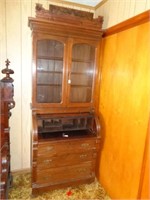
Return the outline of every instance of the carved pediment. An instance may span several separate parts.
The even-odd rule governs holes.
[[[37,18],[46,19],[52,21],[63,22],[65,23],[78,25],[83,26],[88,26],[88,27],[101,29],[102,28],[103,18],[104,17],[100,16],[97,18],[93,18],[93,13],[79,10],[68,8],[52,5],[49,6],[49,10],[44,9],[42,5],[43,4],[36,4],[36,16]]]

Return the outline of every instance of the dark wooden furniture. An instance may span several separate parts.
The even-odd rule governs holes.
[[[7,75],[0,81],[0,96],[1,94],[0,103],[1,108],[0,111],[0,140],[1,138],[0,145],[0,199],[7,199],[8,197],[8,189],[11,184],[12,179],[10,171],[10,142],[9,129],[10,131],[9,123],[9,119],[11,115],[10,109],[11,110],[15,105],[15,103],[13,99],[13,83],[12,85],[13,79],[9,75],[14,73],[13,70],[9,69],[8,68],[10,62],[7,59],[6,64],[6,68],[2,70],[2,73]]]
[[[101,28],[102,18],[94,19],[92,13],[85,12],[51,5],[49,10],[45,10],[39,3],[36,7],[36,18],[29,18],[29,25],[32,31],[33,40],[32,97],[32,120],[33,124],[32,137],[32,193],[34,194],[39,192],[71,185],[90,182],[94,180],[95,176],[96,163],[100,137],[100,125],[97,117],[99,82],[99,62],[100,42],[102,34]]]

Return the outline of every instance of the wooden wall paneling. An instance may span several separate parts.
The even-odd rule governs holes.
[[[30,134],[31,114],[30,110],[31,96],[31,60],[32,55],[31,44],[32,43],[31,38],[31,33],[29,29],[27,29],[28,20],[28,16],[31,16],[31,3],[25,0],[22,0],[21,7],[21,22],[20,20],[21,26],[21,75],[21,97],[22,109],[21,107],[22,114],[21,118],[22,124],[22,151],[21,149],[22,156],[21,154],[22,162],[22,169],[29,168],[30,166]]]
[[[132,0],[124,0],[120,1],[112,0],[108,0],[95,10],[95,17],[97,17],[99,15],[103,15],[104,17],[104,21],[103,28],[105,29],[114,25],[118,24],[118,23],[123,21],[132,17],[149,9],[150,9],[150,1],[148,0],[138,0],[140,1]],[[105,21],[106,19],[106,23]]]
[[[31,9],[31,16],[34,17],[35,17],[35,7],[37,2],[38,4],[38,0],[30,0],[31,2],[31,6],[32,4]]]
[[[109,5],[110,7],[109,12],[108,16],[109,14],[108,26],[110,26],[110,24],[113,25],[117,22],[118,15],[118,11],[119,1],[116,1],[114,4],[114,0],[110,0]]]
[[[107,29],[107,31],[105,31],[104,35],[106,38],[106,36],[114,34],[125,30],[133,27],[144,23],[148,21],[146,20],[149,19],[150,11],[146,11],[142,13],[137,16],[135,16],[126,20],[122,22]]]
[[[108,26],[109,19],[110,15],[109,17],[110,9],[110,5],[109,0],[107,4],[106,2],[103,6],[99,8],[101,10],[99,12],[101,16],[106,16],[104,17],[103,26],[104,28]]]
[[[117,13],[116,16],[117,16],[115,22],[116,23],[118,24],[120,21],[124,20],[125,15],[124,17],[125,9],[125,7],[128,2],[129,5],[129,1],[125,2],[127,1],[117,1],[118,6],[117,4],[116,9],[117,9],[116,12]]]
[[[134,16],[136,3],[136,0],[130,0],[129,5],[130,3],[129,14],[128,16],[129,18]]]
[[[96,13],[101,13],[99,14],[103,16],[103,14],[104,6],[101,6],[97,8],[94,13],[94,18],[95,18],[99,15]],[[106,5],[106,4],[105,3],[105,5]],[[104,22],[103,23],[104,25]]]
[[[150,9],[150,1],[148,0],[146,2],[146,10]]]
[[[123,199],[136,198],[137,196],[141,170],[146,134],[147,124],[149,112],[150,84],[149,75],[150,77],[149,62],[149,54],[150,50],[146,48],[149,43],[149,36],[150,32],[148,23],[146,23],[116,34],[111,35],[108,37],[104,38],[103,45],[102,77],[100,95],[100,112],[102,113],[105,123],[105,135],[102,153],[100,163],[100,181],[108,193],[112,198]]]
[[[136,15],[143,12],[145,9],[146,11],[146,4],[147,0],[138,0],[140,1],[136,1],[135,8],[134,16],[135,15]]]
[[[124,20],[125,20],[129,18],[130,18],[130,12],[129,14],[130,6],[130,2],[129,1],[125,1],[124,10],[124,18],[123,16]],[[123,20],[118,21],[121,22]]]
[[[15,73],[12,77],[13,78],[14,77],[15,96],[14,99],[16,103],[16,107],[15,108],[12,112],[13,116],[10,120],[11,131],[10,135],[11,141],[11,167],[14,168],[18,168],[18,169],[22,168],[21,161],[22,131],[22,123],[21,119],[22,111],[21,106],[22,108],[21,95],[21,46],[20,48],[21,40],[21,27],[20,23],[21,17],[20,8],[21,4],[20,0],[13,0],[15,1],[6,0],[6,15],[7,35],[7,56],[11,62],[12,69],[16,72]]]

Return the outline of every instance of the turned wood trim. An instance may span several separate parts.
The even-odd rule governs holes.
[[[106,37],[117,33],[133,27],[139,25],[150,21],[150,10],[146,11],[140,14],[135,16],[120,23],[109,28],[104,31],[103,37]]]

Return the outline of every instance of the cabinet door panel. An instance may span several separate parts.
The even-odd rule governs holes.
[[[52,56],[63,57],[63,53],[64,49],[62,43],[58,41],[54,40],[50,40],[47,39],[43,40],[39,40],[37,44],[37,51],[38,57],[41,56],[46,56],[44,57],[49,56],[47,57]]]
[[[38,103],[61,103],[62,101],[62,91],[63,71],[63,64],[64,48],[64,44],[60,42],[55,40],[45,39],[46,40],[41,40],[37,41],[37,79],[36,77],[37,93],[36,98]]]
[[[70,77],[69,76],[70,82],[69,80],[70,86],[70,92],[69,97],[70,103],[90,103],[92,100],[93,79],[94,72],[95,52],[95,47],[92,46],[88,44],[74,44],[72,48],[72,61]]]
[[[62,93],[61,87],[56,85],[55,86],[41,85],[39,86],[38,86],[37,90],[38,94],[37,99],[39,103],[50,103],[48,102],[55,103],[60,103],[61,95],[61,91]]]

